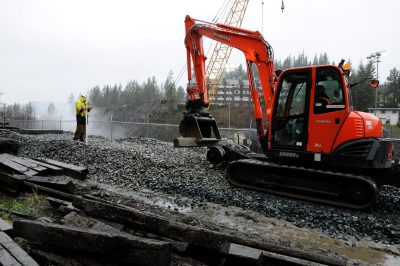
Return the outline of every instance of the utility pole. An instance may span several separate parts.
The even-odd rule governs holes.
[[[387,51],[380,51],[372,53],[366,58],[372,61],[372,63],[376,63],[376,79],[379,80],[379,63],[382,61],[380,60],[381,56]],[[377,104],[378,92],[377,94],[378,90],[376,87],[375,92],[375,102],[374,111],[374,115],[376,115]]]
[[[262,23],[261,27],[262,25],[261,29],[261,33],[264,34],[264,0],[262,0]]]

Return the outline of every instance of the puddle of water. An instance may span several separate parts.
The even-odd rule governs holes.
[[[400,257],[389,255],[384,258],[384,261],[382,265],[387,266],[396,266],[400,265]]]

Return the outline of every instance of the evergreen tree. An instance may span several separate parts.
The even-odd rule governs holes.
[[[387,107],[390,107],[395,108],[400,107],[400,75],[399,71],[395,68],[394,68],[390,70],[390,74],[387,78],[386,89],[386,99]]]
[[[359,84],[352,90],[354,107],[355,110],[364,111],[368,111],[368,108],[373,108],[375,105],[375,89],[371,88],[368,82],[363,82]],[[372,77],[374,73],[375,69],[373,62],[369,61],[365,66],[362,61],[361,61],[354,77],[352,77],[351,82],[355,82],[362,79],[366,77]]]
[[[47,114],[50,116],[54,116],[56,113],[56,108],[54,104],[52,103],[51,102],[48,106],[47,110]]]
[[[165,99],[169,110],[172,111],[177,109],[178,99],[175,85],[173,81],[173,73],[171,70],[168,75],[167,79],[163,85],[163,90],[165,94]]]

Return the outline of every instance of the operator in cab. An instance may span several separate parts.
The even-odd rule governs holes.
[[[87,112],[91,112],[90,111],[93,107],[88,103],[86,103],[86,98],[84,95],[80,95],[82,96],[77,100],[75,104],[76,110],[76,115],[77,125],[73,140],[85,142],[86,128],[86,120]]]

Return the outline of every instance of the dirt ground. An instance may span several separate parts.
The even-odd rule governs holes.
[[[286,246],[297,247],[303,250],[312,250],[319,249],[325,251],[327,254],[338,255],[348,260],[350,265],[386,265],[388,266],[400,264],[400,245],[390,245],[371,240],[370,238],[363,238],[359,240],[351,236],[344,235],[339,239],[334,239],[316,230],[297,227],[287,221],[266,217],[255,212],[235,207],[225,207],[219,204],[209,203],[199,206],[181,207],[181,202],[175,203],[176,198],[165,194],[148,190],[140,192],[131,192],[118,188],[97,184],[94,182],[86,182],[83,188],[84,191],[90,187],[90,194],[102,197],[105,199],[139,208],[140,210],[164,216],[174,220],[182,220],[193,219],[194,223],[199,223],[209,227],[217,226],[218,227],[235,230],[246,235],[251,235],[260,236],[266,240],[281,244]],[[178,201],[182,201],[181,197]]]

